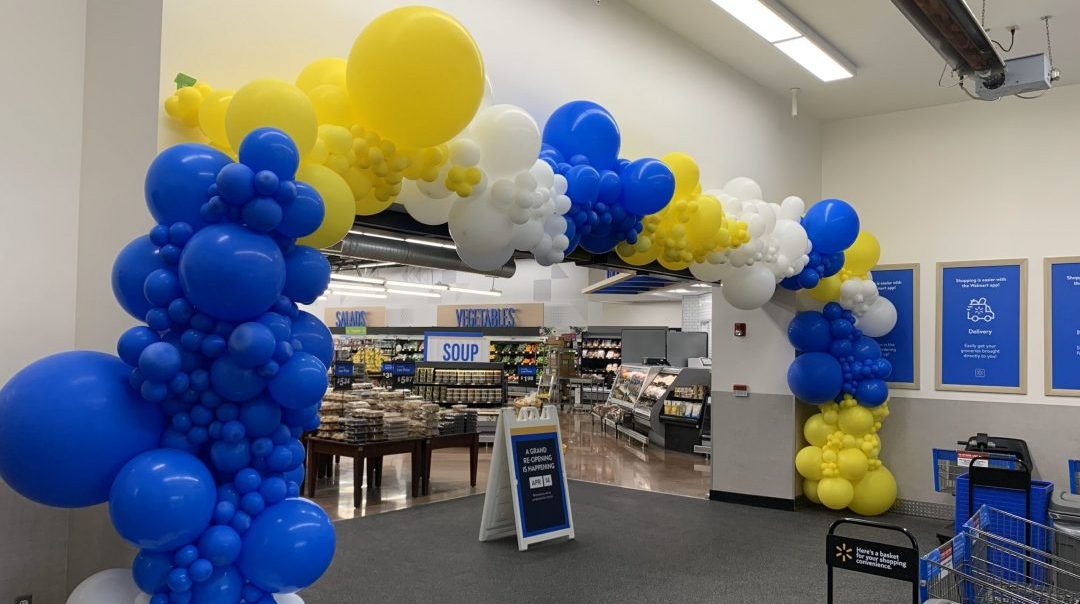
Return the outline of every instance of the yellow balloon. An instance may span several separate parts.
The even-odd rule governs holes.
[[[325,210],[323,221],[315,232],[305,237],[298,239],[298,243],[319,249],[330,246],[342,240],[352,226],[355,218],[354,198],[348,184],[336,173],[325,166],[307,163],[302,163],[297,171],[296,180],[309,184],[316,189],[322,198]]]
[[[836,431],[837,427],[833,424],[829,424],[824,421],[823,415],[819,413],[810,417],[804,425],[803,434],[806,439],[811,445],[819,447],[824,445],[828,436]]]
[[[297,87],[286,82],[270,79],[253,80],[239,89],[232,98],[225,116],[225,124],[228,140],[232,149],[238,149],[244,137],[253,130],[262,127],[273,127],[283,130],[292,138],[302,156],[311,150],[317,136],[317,122],[315,110],[309,98]]]
[[[661,161],[671,170],[675,180],[675,188],[673,199],[692,197],[695,189],[699,189],[700,170],[694,159],[688,154],[681,152],[672,152],[660,157]]]
[[[234,91],[227,89],[218,89],[209,93],[203,101],[199,108],[198,115],[199,126],[204,135],[216,146],[226,149],[230,148],[225,122],[227,110],[234,95]]]
[[[687,269],[692,262],[692,258],[688,260],[683,259],[675,260],[670,260],[661,255],[656,260],[665,268],[669,270],[682,270]]]
[[[810,295],[816,300],[820,302],[825,302],[836,301],[840,299],[840,290],[842,282],[838,275],[834,275],[829,277],[822,279],[817,286],[810,290]]]
[[[719,200],[710,196],[702,196],[697,198],[697,210],[691,214],[690,220],[687,224],[687,234],[692,244],[708,245],[706,252],[711,251],[717,247],[721,247],[718,234],[724,224],[724,213]],[[730,234],[729,232],[727,241],[730,242]]]
[[[846,479],[854,483],[862,479],[867,472],[869,464],[867,456],[859,448],[844,448],[839,451],[838,455],[837,464],[841,477]]]
[[[819,482],[814,480],[804,479],[803,484],[803,493],[810,502],[817,504],[822,503],[818,497],[818,488]]]
[[[852,502],[854,495],[854,489],[852,483],[843,478],[835,477],[821,479],[818,484],[817,494],[822,504],[831,509],[838,510],[845,508]]]
[[[855,513],[866,516],[875,516],[886,512],[891,508],[897,497],[897,486],[895,478],[886,467],[882,466],[877,469],[869,472],[855,485],[852,499],[848,505]]]
[[[838,424],[841,430],[856,437],[861,437],[870,432],[873,427],[875,421],[872,413],[869,409],[860,405],[844,408],[839,411],[839,415]]]
[[[484,69],[479,49],[468,31],[457,21],[442,11],[423,6],[408,6],[384,13],[368,24],[356,39],[349,55],[346,72],[347,89],[359,122],[402,147],[409,148],[429,147],[447,142],[466,127],[479,107],[484,92]]]
[[[818,446],[811,445],[803,448],[797,454],[795,460],[795,465],[797,470],[800,475],[807,479],[816,481],[822,478],[821,466],[822,460],[822,449]]]
[[[317,120],[320,125],[325,124],[347,127],[351,125],[353,121],[351,113],[351,107],[348,95],[344,87],[326,84],[318,86],[306,92],[315,110]]]
[[[845,261],[843,268],[855,275],[864,275],[877,265],[880,258],[880,245],[875,236],[866,231],[860,231],[856,240],[844,253]]]
[[[306,93],[319,86],[330,85],[345,88],[346,84],[346,62],[343,58],[335,57],[319,58],[305,66],[296,79],[295,84],[299,89]]]

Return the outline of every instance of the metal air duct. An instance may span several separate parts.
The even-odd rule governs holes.
[[[443,270],[451,270],[504,278],[511,278],[516,273],[516,263],[512,258],[500,267],[490,271],[482,271],[472,268],[461,260],[453,249],[428,246],[401,241],[350,234],[337,245],[330,249],[345,257],[382,262],[391,262],[408,265]]]

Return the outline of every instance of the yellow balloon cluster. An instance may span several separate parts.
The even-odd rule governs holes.
[[[889,509],[895,501],[897,491],[896,480],[880,460],[881,442],[878,433],[884,420],[889,415],[888,402],[874,408],[862,407],[848,394],[841,402],[821,405],[820,412],[810,417],[804,425],[803,434],[809,444],[798,452],[795,458],[796,469],[803,478],[803,492],[811,501],[838,510],[846,507],[861,515],[870,516],[880,515]]]
[[[726,216],[718,199],[701,193],[699,167],[690,155],[680,152],[672,152],[660,158],[674,174],[675,188],[672,199],[662,211],[642,218],[643,231],[635,244],[623,243],[616,247],[617,254],[625,261],[634,265],[643,265],[655,260],[669,270],[682,270],[694,262],[702,262],[709,253],[739,246],[748,241],[750,237],[745,223],[731,219]]]
[[[198,129],[209,143],[234,157],[242,139],[257,127],[276,127],[286,132],[296,142],[302,161],[297,177],[317,189],[327,206],[322,228],[301,242],[318,247],[330,246],[345,236],[356,215],[371,215],[385,210],[399,194],[404,179],[436,181],[448,157],[446,143],[469,124],[480,105],[484,88],[483,62],[474,40],[461,24],[440,10],[414,5],[389,11],[372,21],[358,36],[347,59],[336,57],[319,58],[303,68],[293,83],[270,79],[256,79],[235,90],[216,90],[202,81],[180,88],[163,103],[167,115],[185,126]],[[465,197],[482,178],[476,168],[452,168],[446,175],[447,187]]]

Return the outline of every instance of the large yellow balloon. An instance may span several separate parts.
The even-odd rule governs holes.
[[[297,172],[296,180],[304,182],[315,188],[322,198],[325,210],[323,221],[314,233],[298,240],[298,243],[319,249],[330,246],[342,240],[352,226],[355,218],[355,207],[352,193],[347,183],[334,171],[322,165],[302,163]]]
[[[877,265],[880,258],[880,245],[875,236],[866,231],[860,231],[856,240],[844,253],[845,261],[843,268],[854,275],[864,275]]]
[[[817,286],[810,290],[810,295],[816,300],[820,302],[825,302],[836,301],[840,299],[840,291],[842,282],[838,274],[822,279]]]
[[[822,450],[820,447],[811,445],[803,448],[797,453],[795,460],[795,465],[797,470],[800,475],[807,479],[816,481],[821,480],[822,476],[821,466],[822,460]]]
[[[215,146],[228,150],[230,146],[225,123],[227,110],[235,93],[228,89],[219,89],[211,92],[206,96],[199,108],[198,115],[199,126],[203,133]]]
[[[866,475],[869,465],[869,461],[866,455],[859,448],[844,448],[839,451],[837,458],[837,466],[840,472],[840,476],[854,483],[860,480]]]
[[[810,416],[804,425],[803,434],[807,441],[812,445],[820,447],[824,445],[828,436],[837,430],[837,425],[826,423],[821,413]]]
[[[270,79],[253,80],[239,89],[232,98],[225,116],[225,124],[228,140],[231,147],[238,150],[243,138],[254,129],[267,126],[281,129],[292,138],[302,156],[311,150],[317,138],[317,122],[315,110],[307,95],[294,85],[282,81]]]
[[[817,495],[821,503],[830,509],[839,510],[845,508],[852,502],[854,495],[854,490],[851,482],[845,479],[836,477],[823,478],[818,484]]]
[[[849,407],[839,410],[838,424],[841,430],[856,437],[861,437],[866,434],[872,429],[875,422],[872,412],[864,406],[858,405]]]
[[[686,198],[691,197],[699,185],[700,171],[696,161],[688,154],[681,152],[672,152],[660,157],[661,161],[672,171],[675,181],[675,190],[672,199]]]
[[[852,499],[848,505],[855,513],[866,516],[876,516],[888,511],[896,500],[897,492],[897,486],[895,478],[886,467],[882,466],[877,469],[869,472],[855,485]]]
[[[331,85],[346,88],[346,61],[338,57],[319,58],[305,66],[298,76],[295,83],[298,88],[307,94],[316,87],[324,85]]]
[[[722,228],[724,224],[724,213],[720,203],[716,198],[709,196],[701,196],[696,199],[696,211],[692,212],[687,227],[687,233],[692,245],[702,247],[705,253],[712,251],[718,247],[727,247],[731,239],[730,232]]]
[[[368,24],[356,39],[349,55],[346,72],[347,88],[359,123],[404,148],[428,147],[446,142],[466,127],[479,107],[484,92],[484,69],[479,49],[468,31],[457,21],[442,11],[423,6],[408,6],[385,13]]]
[[[803,484],[803,493],[810,502],[817,504],[822,503],[818,497],[818,486],[819,482],[814,480],[804,479]]]

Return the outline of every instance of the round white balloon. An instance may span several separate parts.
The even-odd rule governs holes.
[[[448,226],[452,239],[458,244],[459,250],[464,246],[470,250],[466,253],[481,254],[485,252],[500,253],[509,246],[511,252],[514,247],[509,245],[514,234],[514,224],[505,212],[496,207],[488,194],[475,199],[463,199],[455,201],[449,213]],[[494,264],[500,266],[507,258]]]
[[[795,221],[797,222],[802,217],[805,210],[805,202],[800,198],[796,196],[789,196],[782,201],[780,205],[780,217]]]
[[[535,162],[540,150],[540,130],[534,119],[523,109],[513,105],[502,104],[489,107],[479,112],[471,125],[472,136],[480,148],[481,165],[486,172],[495,177],[510,175],[530,169]]]
[[[761,187],[752,179],[740,176],[732,179],[726,183],[723,187],[724,192],[740,200],[759,200],[763,198]]]
[[[142,593],[133,581],[131,569],[110,569],[99,572],[87,578],[75,588],[67,600],[67,604],[123,604],[134,603]]]
[[[897,321],[897,312],[895,307],[889,299],[879,296],[856,321],[856,325],[867,337],[883,337],[893,330]]]
[[[403,206],[411,217],[424,224],[431,225],[445,224],[448,220],[453,200],[443,197],[436,197],[423,194],[420,189],[423,185],[433,184],[422,181],[416,182],[407,180],[403,182],[402,190],[397,199]]]
[[[734,270],[729,263],[715,264],[708,262],[694,263],[689,265],[689,270],[694,277],[700,281],[705,282],[717,282],[722,280]]]
[[[542,222],[537,220],[529,220],[521,224],[516,224],[511,244],[516,250],[529,250],[538,245],[545,234]]]
[[[298,594],[274,594],[273,596],[276,604],[305,604],[303,599]]]
[[[484,271],[488,271],[496,269],[503,265],[512,257],[514,250],[513,245],[507,245],[501,249],[489,250],[491,249],[477,250],[467,244],[463,244],[459,242],[457,245],[457,253],[460,259],[474,269]]]
[[[737,270],[721,283],[722,295],[728,303],[737,308],[744,310],[749,310],[759,308],[768,302],[776,291],[776,280],[774,274],[768,267],[761,264],[756,264],[750,267]]]

